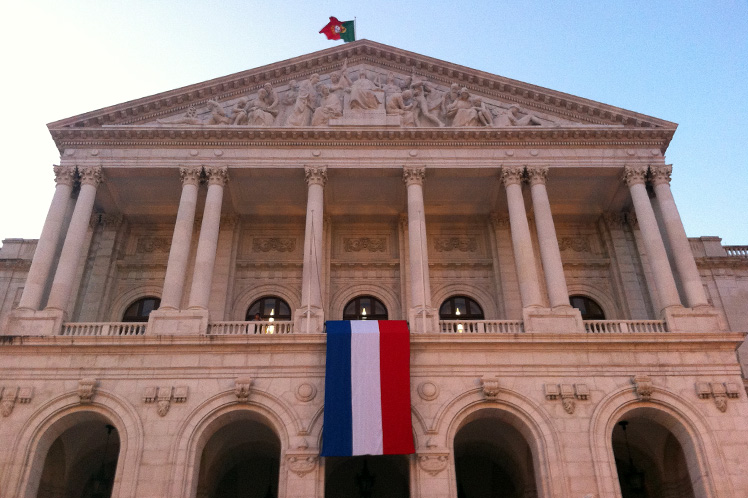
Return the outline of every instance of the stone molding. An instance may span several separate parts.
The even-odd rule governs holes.
[[[259,252],[265,253],[273,251],[280,252],[294,252],[296,247],[296,238],[274,237],[257,237],[252,239],[252,251],[256,253]]]
[[[311,383],[306,382],[299,385],[294,392],[296,399],[304,403],[312,401],[316,397],[317,393],[317,387]]]
[[[436,383],[430,381],[426,381],[419,384],[417,388],[417,392],[420,398],[426,401],[432,401],[436,399],[439,395],[439,388]]]
[[[447,468],[449,457],[449,453],[440,453],[430,452],[428,453],[418,453],[417,457],[419,467],[424,471],[433,476],[437,475]]]
[[[365,250],[369,252],[386,252],[387,243],[387,237],[381,237],[375,238],[367,237],[363,237],[359,238],[344,238],[343,241],[344,252],[360,252]]]
[[[315,185],[321,185],[323,188],[326,184],[327,180],[327,167],[323,166],[321,167],[317,167],[305,166],[305,180],[308,186]]]
[[[403,167],[403,180],[406,186],[416,185],[420,185],[422,186],[425,181],[426,172],[425,167]]]
[[[203,169],[202,167],[179,167],[180,178],[182,185],[191,185],[198,186],[201,181]]]
[[[287,453],[285,457],[289,469],[299,477],[302,477],[316,469],[319,457],[315,454],[303,453]]]
[[[476,237],[434,237],[434,247],[437,252],[450,252],[454,251],[467,252],[477,252],[478,248],[478,245]]]
[[[4,417],[10,416],[16,403],[25,404],[30,403],[34,393],[34,388],[29,386],[20,387],[16,386],[4,387],[0,386],[0,413]]]
[[[53,168],[55,176],[55,181],[57,185],[62,185],[73,186],[75,182],[76,176],[76,171],[74,167],[71,167],[55,165]]]

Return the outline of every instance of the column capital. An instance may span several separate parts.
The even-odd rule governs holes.
[[[98,166],[93,167],[79,167],[78,172],[81,184],[82,185],[93,185],[96,189],[102,180],[102,169]]]
[[[320,185],[323,187],[325,186],[327,179],[327,167],[324,166],[320,167],[315,167],[305,166],[305,180],[308,186],[315,185]]]
[[[208,185],[214,185],[225,186],[229,179],[227,167],[208,166],[203,169],[205,169],[205,173],[208,178]]]
[[[53,168],[55,176],[55,180],[56,184],[61,185],[73,186],[75,179],[75,168],[73,167],[54,165]]]
[[[544,166],[528,166],[526,169],[529,180],[530,185],[542,184],[544,185],[546,184],[549,168]]]
[[[510,228],[510,221],[508,215],[496,213],[492,213],[490,216],[490,221],[492,225],[495,229],[505,229]]]
[[[652,182],[654,186],[662,184],[670,184],[672,171],[672,165],[662,165],[660,166],[650,166],[650,173]]]
[[[641,184],[645,184],[647,176],[648,170],[648,166],[625,166],[623,175],[622,180],[630,187],[634,185]]]
[[[516,184],[520,185],[523,179],[524,167],[509,167],[501,166],[500,178],[505,187]]]
[[[182,185],[193,185],[197,186],[200,182],[202,171],[202,167],[180,167],[179,169]]]
[[[602,217],[605,224],[610,228],[622,228],[625,221],[625,213],[608,211],[603,213]]]
[[[426,172],[424,167],[403,167],[403,180],[406,186],[415,185],[423,185],[425,178]]]

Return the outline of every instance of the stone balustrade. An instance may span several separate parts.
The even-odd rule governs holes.
[[[64,323],[62,329],[62,336],[131,336],[144,335],[146,330],[146,323],[118,322],[82,322],[80,323]]]
[[[662,333],[667,332],[666,324],[664,320],[584,320],[585,331],[588,333]]]
[[[221,321],[210,323],[208,335],[249,335],[272,334],[289,334],[293,333],[293,321]]]
[[[744,246],[731,245],[733,246],[723,246],[728,256],[735,256],[739,257],[748,258],[748,246],[742,245]]]
[[[442,333],[503,333],[507,334],[524,333],[524,328],[522,320],[472,320],[468,321],[462,320],[439,320],[439,331]]]

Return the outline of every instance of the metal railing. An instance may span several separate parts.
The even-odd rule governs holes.
[[[221,321],[209,323],[208,335],[251,335],[274,334],[293,334],[293,321]]]
[[[61,335],[66,336],[135,336],[145,334],[147,323],[117,322],[90,322],[72,323],[63,323]]]
[[[723,246],[728,256],[748,257],[748,246]]]
[[[440,333],[449,333],[453,334],[466,333],[495,333],[512,334],[524,332],[523,322],[520,320],[439,320],[439,329]]]
[[[584,320],[584,325],[586,333],[656,333],[667,332],[666,324],[664,320]]]

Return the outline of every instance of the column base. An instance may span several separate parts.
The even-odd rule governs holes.
[[[580,311],[572,307],[561,306],[556,308],[532,307],[523,308],[523,319],[525,332],[530,333],[584,333],[584,326]]]
[[[422,308],[411,308],[408,313],[408,320],[409,328],[411,333],[440,333],[438,315],[437,310],[433,308]]]
[[[186,310],[155,310],[150,313],[148,322],[147,331],[147,335],[204,335],[208,333],[209,315],[208,310],[202,309],[188,309]]]
[[[66,318],[65,314],[62,310],[52,309],[39,310],[15,309],[9,314],[6,326],[0,335],[29,336],[41,336],[60,335],[62,331],[62,325]]]
[[[325,320],[323,309],[312,307],[310,309],[304,308],[296,309],[294,313],[294,333],[323,333]]]
[[[727,329],[719,313],[712,306],[705,306],[694,308],[688,308],[680,306],[673,306],[663,310],[664,317],[669,332],[690,332],[699,333],[723,331]]]

